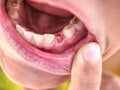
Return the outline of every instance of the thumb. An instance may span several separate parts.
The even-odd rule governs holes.
[[[87,44],[80,48],[76,54],[76,57],[75,55],[72,67],[71,76],[71,81],[69,86],[69,90],[99,90],[101,81],[102,71],[102,60],[100,52],[100,48],[98,44],[96,43],[91,43]]]

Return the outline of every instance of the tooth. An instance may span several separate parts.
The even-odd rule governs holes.
[[[33,34],[33,37],[36,45],[39,46],[40,46],[40,45],[43,40],[43,35],[35,34]]]
[[[23,36],[27,41],[31,42],[32,41],[33,33],[28,31],[24,31],[24,35]]]
[[[75,17],[73,17],[73,18],[70,22],[71,25],[76,24],[74,23],[78,22],[78,19]]]
[[[37,34],[27,31],[25,31],[27,30],[23,28],[23,27],[18,24],[16,24],[16,28],[17,30],[22,36],[23,37],[32,44],[36,44],[38,47],[42,42],[44,45],[45,46],[50,46],[54,40],[55,39],[55,35],[51,34],[47,34],[41,35]],[[34,40],[35,43],[33,43]]]
[[[22,36],[26,30],[27,29],[25,29],[21,26],[18,24],[16,24],[16,29]]]
[[[80,30],[84,28],[84,26],[82,22],[80,21],[75,24],[74,25],[76,29],[76,30]]]
[[[20,36],[21,34],[23,38],[24,37],[27,41],[31,42],[32,41],[33,33],[28,31],[25,30],[27,29],[25,29],[21,26],[18,24],[16,24],[16,29],[20,34]]]
[[[8,11],[9,16],[13,19],[18,19],[19,17],[18,11],[13,8]]]
[[[55,35],[51,34],[44,34],[43,43],[46,47],[47,46],[51,45],[55,38]]]
[[[67,26],[63,29],[63,33],[65,37],[69,39],[73,37],[75,33],[75,27],[73,26]]]
[[[80,30],[84,28],[84,26],[82,22],[76,17],[72,17],[74,18],[70,21],[70,25],[74,25],[76,30]]]

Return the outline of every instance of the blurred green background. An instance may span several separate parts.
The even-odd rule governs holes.
[[[8,79],[0,67],[0,90],[21,90],[21,87],[13,83]],[[65,83],[57,88],[56,90],[67,90],[68,86],[68,82]]]
[[[0,90],[21,90],[21,88],[15,84],[13,83],[6,77],[1,68],[0,69]]]

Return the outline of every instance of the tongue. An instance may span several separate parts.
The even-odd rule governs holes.
[[[63,17],[73,17],[73,15],[69,12],[62,9],[53,7],[46,4],[39,3],[39,0],[26,0],[28,4],[38,10],[43,11],[49,14],[58,16]]]

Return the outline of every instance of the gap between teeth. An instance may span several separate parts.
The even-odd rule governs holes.
[[[30,43],[36,46],[41,47],[50,47],[56,38],[54,34],[46,34],[40,35],[42,34],[37,34],[33,32],[28,31],[24,28],[18,24],[16,24],[16,29],[22,37]],[[77,20],[79,21],[76,21],[76,18],[74,18],[70,21],[69,25],[65,26],[62,31],[61,31],[65,38],[69,40],[70,39],[72,39],[76,31],[76,30],[80,30],[84,28],[84,26],[81,21]]]

